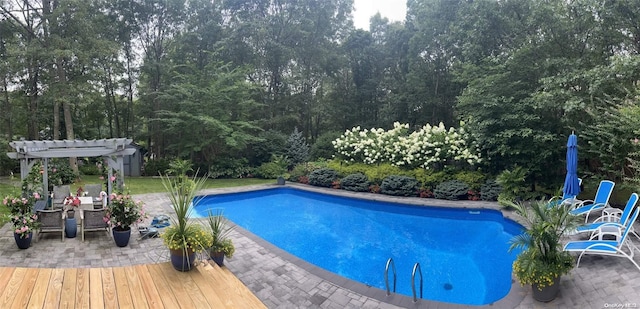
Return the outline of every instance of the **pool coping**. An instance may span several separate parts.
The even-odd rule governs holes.
[[[369,286],[351,279],[346,278],[305,261],[272,244],[242,227],[234,224],[234,228],[241,234],[272,253],[310,273],[337,286],[385,303],[406,308],[467,308],[471,306],[479,308],[515,308],[525,299],[527,292],[512,275],[512,284],[509,293],[498,301],[485,305],[464,305],[421,299],[414,303],[412,297],[393,293],[387,297],[385,290]],[[460,201],[448,201],[431,198],[403,197],[390,196],[379,194],[363,193],[304,185],[288,183],[284,185],[275,185],[253,186],[249,188],[241,188],[233,192],[219,193],[205,193],[205,195],[220,195],[243,192],[276,189],[286,187],[307,191],[338,196],[377,201],[400,203],[421,206],[472,209],[489,209],[501,211],[503,216],[522,224],[521,219],[512,212],[506,211],[495,202],[477,201],[464,201],[469,203],[462,206]]]

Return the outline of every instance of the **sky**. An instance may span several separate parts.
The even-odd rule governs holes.
[[[355,27],[360,29],[369,30],[369,19],[378,12],[380,12],[382,16],[388,18],[390,22],[397,21],[403,21],[406,13],[406,0],[354,0],[354,7],[355,9],[353,13]]]

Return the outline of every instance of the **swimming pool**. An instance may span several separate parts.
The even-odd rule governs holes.
[[[198,216],[206,216],[208,209],[221,208],[230,220],[291,254],[327,270],[368,285],[384,289],[383,273],[386,261],[390,256],[394,259],[398,277],[397,292],[411,297],[411,271],[415,262],[420,262],[424,279],[424,299],[462,304],[479,305],[492,303],[506,295],[511,287],[511,265],[516,253],[507,253],[509,239],[520,232],[521,226],[511,220],[505,219],[499,211],[480,209],[457,209],[414,206],[341,197],[287,188],[240,193],[205,196],[196,209]]]

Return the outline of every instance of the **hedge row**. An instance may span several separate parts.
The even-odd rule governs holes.
[[[409,196],[432,197],[451,200],[477,199],[496,201],[501,189],[493,180],[486,181],[478,185],[478,180],[484,180],[484,175],[477,172],[459,172],[453,175],[456,179],[451,179],[441,172],[431,173],[431,174],[418,170],[412,171],[422,177],[422,181],[416,177],[409,171],[394,170],[391,166],[384,166],[379,170],[354,164],[345,168],[342,172],[329,167],[319,168],[310,172],[308,176],[297,174],[295,179],[290,180],[306,183],[314,186],[340,188],[345,190],[359,192],[370,192],[398,196]],[[399,173],[383,176],[383,171],[389,172],[393,171]],[[434,185],[436,179],[447,179]],[[353,172],[345,175],[345,170]],[[469,182],[462,180],[466,178]]]

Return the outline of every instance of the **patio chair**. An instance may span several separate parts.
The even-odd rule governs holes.
[[[624,257],[628,259],[640,270],[640,266],[633,259],[634,251],[638,249],[627,237],[631,230],[631,226],[637,218],[640,211],[637,207],[626,226],[622,231],[621,237],[616,240],[594,240],[572,241],[568,242],[564,247],[563,251],[574,252],[579,252],[580,254],[577,260],[576,268],[578,267],[582,257],[586,254],[591,254],[611,256]],[[628,253],[624,251],[628,249]]]
[[[37,237],[34,238],[37,242],[42,233],[60,233],[62,241],[64,241],[65,227],[65,214],[62,209],[56,209],[52,210],[39,210],[35,213],[38,215],[38,221],[40,225],[37,231]]]
[[[632,193],[623,211],[613,207],[607,214],[595,219],[592,223],[581,225],[576,228],[576,232],[581,233],[591,233],[590,239],[592,239],[596,236],[598,232],[604,229],[608,230],[615,229],[622,229],[628,226],[632,229],[630,232],[640,239],[633,229],[633,226],[628,224],[629,219],[638,201],[639,197],[637,193]]]
[[[102,189],[102,184],[88,184],[84,186],[84,190],[86,193],[86,195],[92,197],[94,208],[102,208],[106,206],[105,203],[104,205],[105,200],[104,196],[101,195]]]
[[[70,186],[68,185],[62,185],[60,186],[55,186],[53,187],[52,198],[52,208],[55,209],[60,209],[64,208],[64,202],[65,198],[71,196]]]
[[[573,215],[586,215],[585,219],[585,223],[588,222],[588,219],[591,212],[604,209],[604,208],[609,206],[609,200],[614,188],[615,183],[609,180],[602,180],[599,185],[594,200],[587,200],[581,201],[575,205],[575,208],[569,212]]]
[[[100,209],[93,209],[91,210],[85,209],[80,212],[82,241],[84,242],[85,236],[85,232],[100,231],[106,231],[108,236],[109,234],[110,228],[104,219],[106,212],[105,207]]]

